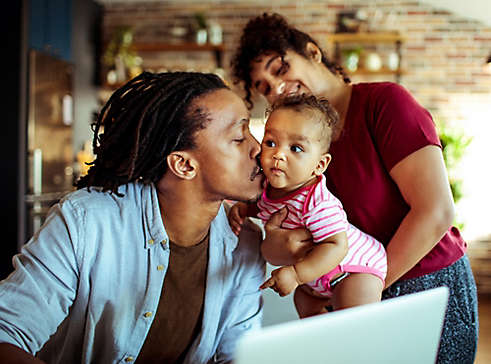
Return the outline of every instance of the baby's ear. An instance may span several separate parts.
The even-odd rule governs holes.
[[[320,160],[319,160],[318,164],[315,169],[314,172],[315,175],[318,176],[322,175],[326,170],[332,158],[330,154],[328,153],[322,155]]]

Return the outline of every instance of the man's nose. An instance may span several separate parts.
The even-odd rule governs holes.
[[[259,163],[260,154],[261,150],[261,147],[257,140],[251,135],[251,139],[252,144],[250,154],[252,159],[253,157]]]

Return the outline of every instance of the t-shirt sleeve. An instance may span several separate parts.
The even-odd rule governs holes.
[[[388,172],[400,161],[412,153],[428,145],[432,145],[441,146],[439,138],[432,118],[429,112],[421,106],[407,90],[400,85],[393,83],[387,83],[374,94],[375,98],[373,104],[374,106],[372,123],[371,128],[374,141],[377,145],[378,150]]]
[[[348,223],[345,211],[343,209],[341,204],[337,198],[331,195],[329,199],[324,200],[318,203],[305,215],[304,222],[306,227],[312,235],[314,243],[322,242],[323,241],[331,236],[343,231],[346,231],[348,227]]]

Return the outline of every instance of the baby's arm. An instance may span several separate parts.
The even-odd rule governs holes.
[[[259,212],[258,208],[256,203],[252,203],[236,202],[231,208],[228,215],[229,223],[233,232],[237,235],[239,235],[242,226],[246,217],[256,216]]]
[[[299,285],[310,282],[316,279],[334,269],[342,260],[346,255],[348,251],[348,245],[346,232],[344,231],[335,234],[327,238],[323,241],[314,245],[314,248],[308,252],[305,258],[293,265],[285,266],[277,269],[273,271],[271,276],[261,287],[262,289],[267,288],[272,288],[282,296],[288,295]]]

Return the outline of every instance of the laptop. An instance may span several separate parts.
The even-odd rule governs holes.
[[[252,331],[243,336],[238,343],[234,364],[263,364],[282,363],[321,364],[325,363],[360,364],[394,364],[418,364],[435,363],[449,293],[447,286],[390,299],[380,302],[333,312],[309,318],[283,323]]]

